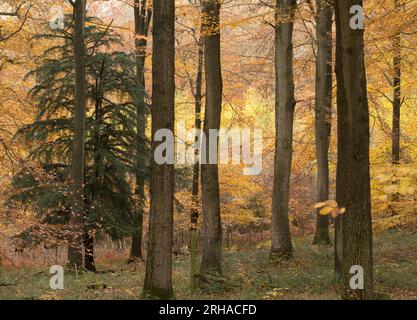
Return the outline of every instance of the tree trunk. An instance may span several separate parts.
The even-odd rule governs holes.
[[[94,236],[88,231],[84,233],[84,245],[85,255],[84,268],[88,271],[93,272],[97,272],[94,259]]]
[[[317,176],[317,202],[322,202],[329,199],[329,171],[328,154],[331,131],[332,103],[332,32],[333,4],[326,0],[317,0],[317,19],[316,23],[317,45],[316,76],[315,116],[316,155],[318,171]],[[327,215],[325,216],[319,214],[319,210],[317,210],[316,230],[313,244],[330,244],[329,229],[329,219]]]
[[[342,276],[342,253],[343,249],[342,236],[342,220],[340,216],[339,216],[335,218],[334,243],[334,248],[335,252],[334,259],[334,272],[337,277],[341,278]]]
[[[274,172],[273,193],[272,216],[272,243],[270,255],[271,260],[274,261],[284,258],[288,258],[292,256],[292,246],[288,216],[289,206],[289,194],[291,167],[292,160],[293,130],[293,120],[295,104],[294,91],[293,60],[293,22],[296,5],[296,1],[277,0],[276,4],[275,51],[276,85],[276,99],[275,124],[276,130],[275,153]]]
[[[150,205],[149,238],[145,280],[143,292],[145,297],[168,299],[173,297],[172,274],[173,215],[174,171],[174,164],[157,165],[153,156],[156,148],[161,142],[154,141],[153,137],[158,130],[163,129],[174,131],[175,81],[174,77],[175,69],[175,43],[174,39],[175,15],[174,0],[153,0],[153,40],[152,73],[153,77],[152,104],[152,139],[151,148],[152,152],[151,163],[150,192]]]
[[[75,79],[75,94],[74,117],[74,134],[71,171],[72,187],[72,208],[70,218],[70,224],[72,228],[72,234],[70,243],[68,249],[68,263],[70,268],[79,269],[82,265],[82,230],[84,207],[83,203],[84,201],[84,177],[85,125],[86,99],[86,81],[85,58],[86,51],[84,42],[85,38],[85,16],[86,4],[85,0],[76,0],[74,3],[74,33],[73,37],[74,41]]]
[[[338,137],[337,135],[338,143],[337,141],[338,146],[346,144],[346,140],[344,135],[340,133],[339,129],[347,126],[344,124],[345,118],[341,113],[341,110],[339,106],[340,104],[346,105],[346,94],[343,86],[341,86],[339,81],[343,81],[342,64],[343,64],[342,57],[341,35],[340,24],[336,24],[336,66],[335,70],[337,77],[337,111],[338,117],[337,121],[338,125]],[[335,244],[334,245],[335,254],[334,255],[334,269],[335,275],[341,278],[342,276],[342,258],[343,254],[342,229],[342,220],[341,216],[337,216],[335,220],[334,239]],[[342,154],[343,150],[338,148],[338,160],[345,157]],[[340,170],[337,170],[337,175],[336,180],[339,181]],[[339,163],[337,167],[340,167]],[[336,10],[336,4],[335,7]]]
[[[190,267],[191,287],[193,291],[196,286],[196,279],[195,275],[197,270],[197,245],[198,243],[197,230],[199,214],[199,182],[200,168],[198,146],[196,146],[195,157],[195,161],[193,169],[192,199],[194,205],[190,217],[191,226],[190,227]],[[198,41],[198,60],[196,82],[194,95],[195,101],[195,128],[196,132],[195,143],[197,144],[199,140],[197,136],[200,132],[201,128],[201,117],[202,95],[202,82],[203,74],[204,52],[204,42],[200,31],[200,37]]]
[[[131,237],[131,241],[130,252],[128,262],[128,264],[136,262],[141,261],[143,260],[142,251],[142,242],[143,220],[143,212],[138,212],[137,219],[135,229]]]
[[[401,135],[400,126],[401,94],[401,36],[399,32],[395,35],[393,43],[393,64],[394,72],[393,91],[394,95],[393,104],[393,114],[392,137],[392,164],[400,164],[400,139]],[[399,11],[400,5],[400,0],[395,0],[395,9]]]
[[[141,99],[136,107],[137,117],[137,133],[138,137],[137,144],[137,168],[135,192],[138,198],[138,210],[133,233],[131,239],[131,245],[128,263],[143,260],[142,251],[143,215],[144,211],[145,199],[144,189],[145,185],[146,159],[146,111],[145,100]],[[134,5],[135,32],[136,66],[136,72],[137,80],[143,91],[143,98],[145,92],[145,83],[144,70],[146,55],[147,40],[150,22],[152,15],[152,10],[150,6],[150,0],[135,0]]]
[[[338,152],[337,183],[337,201],[341,207],[346,207],[346,212],[341,218],[341,228],[339,236],[342,242],[341,259],[342,283],[342,299],[373,299],[372,250],[372,225],[370,195],[369,132],[369,119],[366,78],[364,56],[364,31],[351,29],[349,23],[351,17],[349,10],[354,5],[362,5],[362,1],[358,0],[336,1],[337,49],[337,64],[336,69],[338,89]],[[350,272],[352,266],[362,266],[364,273],[364,290],[351,288],[350,281],[353,276]]]
[[[220,129],[222,102],[222,81],[220,49],[220,2],[216,0],[205,0],[203,3],[202,32],[204,36],[204,49],[206,84],[206,101],[204,123],[204,132],[206,139],[206,146],[210,146],[210,143],[218,143],[218,139],[212,142],[209,135],[209,129]],[[205,163],[201,165],[201,175],[203,211],[203,235],[201,273],[216,273],[221,274],[222,229],[221,225],[220,208],[218,166],[217,164],[209,164],[210,153],[207,147]],[[214,157],[217,159],[217,153]]]

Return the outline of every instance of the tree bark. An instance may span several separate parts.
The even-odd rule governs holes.
[[[203,0],[202,32],[204,36],[204,52],[206,83],[206,101],[204,123],[204,132],[206,139],[206,147],[213,143],[218,143],[218,139],[212,143],[209,134],[210,129],[220,129],[222,102],[222,91],[223,89],[221,67],[220,36],[220,2],[216,0]],[[206,161],[201,166],[202,199],[203,219],[203,233],[201,273],[216,273],[221,274],[222,232],[220,210],[219,189],[218,164],[209,164],[210,153],[208,146],[206,149]]]
[[[143,259],[142,250],[143,218],[143,210],[142,212],[138,212],[135,223],[134,227],[135,229],[131,237],[131,241],[130,252],[128,262],[128,264],[140,261],[144,260]]]
[[[71,172],[72,186],[72,208],[70,218],[70,224],[72,228],[71,240],[68,249],[68,263],[70,268],[78,269],[82,267],[82,229],[84,209],[84,172],[85,130],[86,94],[86,79],[85,60],[86,50],[84,40],[85,42],[85,20],[86,0],[76,0],[74,3],[74,33],[73,38],[74,44],[75,76],[75,94],[74,117],[74,131]]]
[[[86,231],[84,234],[84,249],[85,255],[84,268],[88,271],[93,272],[97,272],[94,259],[94,237],[90,232]]]
[[[328,155],[331,132],[332,102],[332,30],[333,4],[327,0],[317,0],[317,19],[316,23],[317,45],[316,76],[315,116],[315,126],[316,148],[317,166],[318,170],[317,175],[317,202],[321,202],[329,200],[329,162]],[[327,215],[325,216],[319,214],[319,210],[317,210],[316,229],[313,244],[330,244],[329,229],[329,219]]]
[[[293,64],[293,23],[296,6],[296,1],[277,0],[276,5],[275,48],[276,88],[275,123],[276,134],[275,149],[273,193],[272,216],[272,243],[270,257],[272,261],[288,258],[292,256],[292,246],[288,216],[289,206],[289,193],[293,146],[293,119],[295,106]]]
[[[336,256],[341,254],[342,298],[347,299],[372,299],[373,295],[372,252],[372,227],[370,193],[369,143],[370,139],[367,88],[364,57],[364,31],[360,29],[356,30],[351,29],[349,23],[351,16],[348,10],[354,5],[363,5],[361,0],[348,0],[344,1],[336,1],[337,49],[337,61],[336,69],[338,89],[338,155],[337,178],[337,201],[341,207],[345,207],[346,211],[340,219],[341,229],[337,237],[341,237],[342,249]],[[364,290],[351,288],[350,279],[354,275],[350,274],[351,267],[356,265],[361,266],[364,272]]]
[[[152,152],[151,163],[150,192],[150,205],[149,238],[145,280],[143,292],[145,297],[168,299],[173,297],[172,274],[173,215],[174,171],[174,164],[157,165],[153,156],[156,148],[161,142],[154,141],[155,133],[160,129],[167,129],[174,133],[175,77],[175,44],[174,40],[175,14],[174,0],[153,0],[153,41],[152,72],[153,77],[152,104],[152,137],[151,148]]]
[[[335,70],[337,77],[337,115],[338,131],[337,142],[338,146],[342,145],[346,145],[345,135],[341,134],[339,130],[347,125],[344,123],[346,119],[342,113],[339,105],[346,105],[346,94],[344,88],[340,83],[343,79],[343,69],[342,52],[340,23],[336,25],[336,66]],[[334,248],[335,252],[334,257],[334,274],[340,278],[342,277],[342,258],[343,254],[342,229],[342,220],[341,216],[337,216],[335,220],[334,239]],[[347,156],[342,156],[344,149],[338,149],[338,160]],[[336,179],[338,182],[341,178],[339,177],[341,172],[339,169],[340,165],[338,161],[338,167],[336,175],[337,175]],[[335,5],[335,11],[336,9],[336,3]]]
[[[400,126],[400,120],[401,98],[401,59],[402,61],[401,52],[401,36],[399,32],[395,36],[393,42],[393,67],[394,71],[393,92],[393,114],[392,137],[392,164],[400,164],[400,139],[401,135]],[[399,11],[400,5],[400,0],[395,0],[395,9]]]
[[[145,91],[145,83],[144,70],[146,55],[147,39],[149,31],[149,26],[152,15],[152,10],[150,0],[135,0],[134,5],[135,32],[136,66],[136,72],[137,80],[143,91],[143,99],[139,101],[136,107],[137,117],[137,121],[136,125],[138,138],[137,143],[137,168],[135,188],[135,193],[138,198],[138,210],[133,233],[131,239],[131,245],[128,263],[143,260],[142,251],[143,217],[145,201],[145,188],[146,156],[146,126]]]

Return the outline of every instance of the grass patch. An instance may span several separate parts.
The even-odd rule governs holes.
[[[312,246],[310,238],[294,239],[294,258],[273,267],[268,263],[269,251],[263,246],[246,252],[226,251],[223,259],[224,276],[230,281],[239,285],[235,288],[216,283],[197,290],[193,293],[189,287],[189,256],[175,257],[173,264],[173,280],[176,299],[339,299],[338,282],[333,273],[333,248],[329,246]],[[88,273],[75,274],[66,272],[65,277],[65,289],[52,291],[49,287],[49,270],[36,269],[0,270],[0,299],[140,299],[145,272],[143,263],[126,265],[124,260],[103,261],[97,268],[103,271],[96,274]],[[376,236],[374,246],[374,268],[375,290],[388,295],[392,299],[417,299],[417,234],[415,230],[392,230]]]

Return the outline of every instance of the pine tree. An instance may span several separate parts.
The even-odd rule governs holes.
[[[101,229],[115,238],[131,234],[134,223],[135,204],[132,200],[131,181],[137,169],[131,155],[136,155],[136,115],[138,103],[143,103],[143,89],[137,82],[134,55],[108,50],[112,46],[121,45],[121,38],[107,29],[96,27],[96,19],[89,18],[85,29],[87,49],[86,63],[87,83],[87,95],[85,151],[84,226],[85,268],[94,272],[93,247],[93,233]],[[15,186],[21,190],[13,199],[28,202],[32,194],[36,210],[45,222],[65,223],[69,221],[70,194],[69,190],[74,116],[74,76],[73,67],[72,42],[69,29],[62,32],[43,34],[36,37],[53,40],[61,39],[60,42],[46,50],[42,64],[27,75],[36,77],[36,84],[30,92],[31,98],[38,103],[35,122],[21,128],[17,134],[25,139],[29,145],[29,159],[40,164],[45,173],[52,177],[57,185],[47,186],[35,177],[32,170],[25,170],[14,178]]]

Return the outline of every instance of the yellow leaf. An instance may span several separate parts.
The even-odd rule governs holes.
[[[322,208],[319,213],[321,214],[319,215],[327,215],[332,211],[333,211],[334,208],[329,206],[326,206]]]

